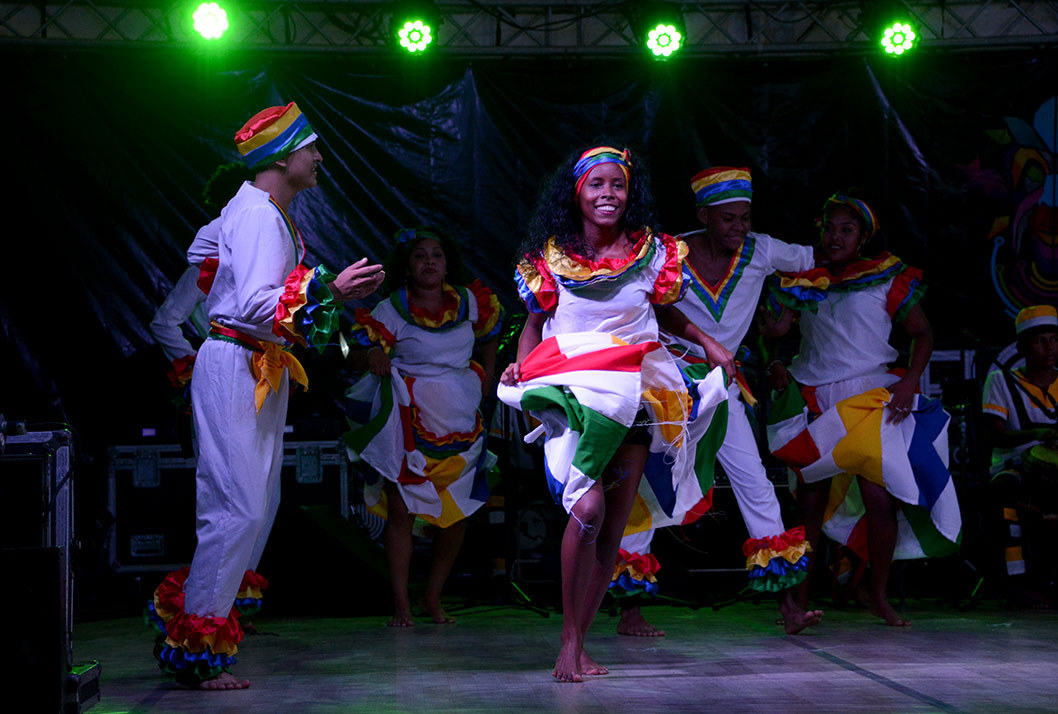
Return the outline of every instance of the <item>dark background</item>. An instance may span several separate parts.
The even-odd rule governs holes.
[[[853,186],[873,204],[883,227],[872,249],[888,249],[926,270],[929,291],[924,304],[941,349],[1006,344],[1012,335],[1011,313],[998,299],[991,277],[992,224],[1014,212],[1054,159],[1046,153],[1015,180],[1012,165],[1025,136],[1011,136],[1005,116],[1031,123],[1037,108],[1057,91],[1058,52],[984,52],[947,55],[920,50],[902,62],[875,56],[795,60],[697,59],[655,64],[644,60],[390,61],[311,56],[214,55],[147,51],[37,51],[9,48],[1,53],[6,213],[0,305],[0,412],[38,428],[61,421],[76,428],[84,456],[78,487],[99,495],[105,487],[105,446],[128,441],[172,417],[163,356],[147,331],[151,317],[186,265],[185,252],[197,228],[209,220],[199,194],[213,167],[236,158],[232,137],[245,120],[263,107],[295,100],[318,132],[324,161],[317,189],[299,194],[291,211],[309,243],[308,263],[324,262],[335,270],[364,255],[382,261],[398,227],[436,223],[459,238],[468,271],[496,289],[509,308],[518,308],[510,276],[516,249],[542,181],[570,152],[604,142],[633,148],[635,161],[650,168],[662,229],[674,233],[696,228],[689,177],[712,164],[748,165],[754,178],[754,229],[794,242],[814,242],[813,222],[826,195]],[[332,363],[325,358],[308,365],[315,389],[291,401],[302,412],[326,411]],[[1053,240],[1040,283],[1056,292]],[[1025,258],[1007,251],[999,258],[1008,267]]]

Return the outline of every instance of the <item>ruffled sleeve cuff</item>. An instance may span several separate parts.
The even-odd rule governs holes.
[[[746,557],[746,565],[749,577],[749,587],[760,592],[777,592],[800,584],[806,577],[810,548],[805,538],[803,527],[797,526],[777,536],[771,536],[759,539],[748,539],[743,545],[743,552]]]
[[[196,355],[193,354],[175,359],[172,363],[173,367],[167,374],[172,386],[179,389],[186,387],[191,380]]]
[[[354,342],[363,347],[380,347],[388,356],[392,351],[397,341],[395,336],[390,332],[382,322],[378,320],[367,310],[363,308],[357,308],[354,312],[355,323],[352,329],[350,336]]]
[[[497,296],[478,279],[467,286],[477,305],[477,321],[472,324],[476,341],[481,342],[486,342],[499,334],[501,330],[505,311]]]
[[[655,304],[665,305],[674,303],[680,300],[686,292],[687,284],[683,277],[683,262],[688,253],[687,244],[683,241],[679,241],[668,235],[662,233],[659,237],[665,251],[665,258],[663,266],[654,283],[654,289],[649,300]]]
[[[334,297],[328,285],[337,277],[323,266],[311,268],[299,264],[287,277],[282,295],[276,309],[273,327],[273,333],[289,342],[316,348],[321,352],[328,343],[331,335],[338,327],[341,305]]]
[[[202,292],[207,295],[210,293],[213,284],[218,270],[219,262],[217,258],[210,257],[203,260],[199,265],[199,275],[197,279],[197,285]]]
[[[246,570],[235,601],[234,606],[241,616],[249,616],[257,613],[263,605],[263,592],[269,585],[267,579],[252,570]]]
[[[655,573],[660,569],[660,565],[655,556],[649,553],[645,554],[632,553],[620,548],[609,590],[611,595],[617,598],[643,594],[653,596],[658,595],[658,586]]]
[[[553,311],[557,305],[557,291],[555,279],[542,257],[531,259],[527,258],[518,264],[515,273],[515,281],[519,295],[529,311],[536,313],[548,313]]]
[[[812,313],[817,313],[819,303],[826,299],[830,283],[829,276],[824,269],[814,269],[800,273],[790,273],[778,272],[768,278],[768,301],[769,307],[775,315],[781,312],[780,306],[796,310],[806,310]]]
[[[920,302],[925,292],[925,287],[922,283],[923,279],[923,273],[920,269],[908,266],[894,278],[889,290],[887,298],[887,311],[894,322],[900,322],[904,320],[912,307]]]
[[[234,609],[225,617],[205,617],[188,613],[184,609],[184,585],[190,569],[185,567],[168,575],[156,589],[151,610],[153,623],[162,629],[165,637],[163,646],[158,653],[161,669],[168,674],[185,679],[200,681],[214,677],[229,668],[234,662],[243,633],[237,619],[238,615]]]

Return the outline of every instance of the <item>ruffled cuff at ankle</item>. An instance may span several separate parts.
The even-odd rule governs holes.
[[[805,539],[803,527],[797,526],[777,536],[771,536],[759,539],[748,539],[743,545],[743,552],[746,557],[746,565],[749,577],[749,587],[760,592],[777,592],[798,585],[805,579],[809,558],[810,547]]]
[[[263,604],[263,592],[268,586],[268,580],[252,570],[246,570],[235,601],[234,606],[241,616],[245,617],[256,614],[261,608]]]
[[[632,553],[620,548],[609,589],[610,595],[618,598],[644,594],[656,597],[659,588],[655,575],[661,567],[654,554],[646,554]]]

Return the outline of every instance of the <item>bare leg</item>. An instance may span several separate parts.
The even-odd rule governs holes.
[[[409,512],[397,487],[388,480],[383,486],[387,499],[387,522],[384,534],[384,543],[394,595],[394,615],[386,625],[393,627],[410,627],[415,624],[411,612],[408,591],[409,574],[412,549],[412,529],[415,518]]]
[[[595,562],[583,607],[580,611],[580,625],[582,642],[597,613],[611,581],[621,540],[634,502],[648,454],[647,446],[626,444],[621,446],[607,467],[603,477],[605,504],[605,514],[600,531],[595,553]],[[581,656],[582,672],[586,674],[608,674],[608,669],[595,663],[582,649]]]
[[[583,633],[580,627],[580,611],[584,606],[586,593],[595,562],[597,540],[605,509],[602,483],[596,482],[592,488],[574,505],[564,533],[561,549],[563,624],[560,650],[552,675],[561,682],[583,682],[580,659],[583,642]]]
[[[617,627],[617,634],[640,637],[661,637],[665,635],[664,631],[656,628],[644,618],[638,605],[632,605],[628,607],[622,606],[620,612],[620,620]]]
[[[896,500],[883,488],[858,475],[858,480],[866,512],[868,540],[868,549],[871,568],[871,612],[885,620],[887,625],[902,627],[911,625],[910,621],[902,619],[888,603],[886,592],[886,588],[897,537]]]
[[[807,612],[810,586],[815,563],[818,557],[823,519],[828,500],[831,483],[829,479],[812,483],[799,483],[797,487],[797,499],[803,518],[806,539],[812,551],[809,560],[805,579],[798,587],[794,603],[799,610]],[[780,610],[784,609],[780,603]],[[784,611],[784,625],[786,619]]]
[[[442,624],[455,623],[454,619],[447,616],[441,605],[441,592],[460,549],[466,530],[466,520],[461,520],[446,528],[440,529],[435,537],[433,558],[423,602],[425,611],[435,623]]]

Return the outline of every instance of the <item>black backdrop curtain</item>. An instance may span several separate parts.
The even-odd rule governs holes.
[[[1023,139],[1012,138],[1003,117],[1020,117],[1031,124],[1034,111],[1054,92],[1058,54],[915,55],[897,63],[887,58],[841,57],[811,60],[565,61],[409,62],[389,64],[328,56],[197,56],[156,52],[52,52],[9,50],[3,53],[7,220],[0,314],[0,409],[10,417],[69,421],[106,441],[109,425],[141,420],[152,400],[166,401],[165,362],[146,329],[154,312],[186,265],[184,253],[197,228],[210,219],[198,197],[213,167],[234,158],[232,135],[248,117],[265,106],[296,100],[318,132],[324,160],[319,187],[296,198],[292,213],[309,243],[309,260],[340,267],[363,255],[384,260],[392,234],[401,226],[432,223],[448,230],[462,243],[468,270],[495,288],[509,307],[518,308],[510,276],[518,243],[542,180],[570,152],[603,142],[630,146],[652,175],[662,228],[672,234],[696,227],[688,178],[711,164],[749,165],[754,177],[754,228],[794,242],[811,243],[822,199],[838,188],[859,187],[875,207],[884,229],[873,242],[926,269],[930,290],[925,304],[942,347],[1009,339],[1009,321],[992,288],[990,231],[997,218],[1013,215],[1026,177],[1012,178],[1012,153]]]

